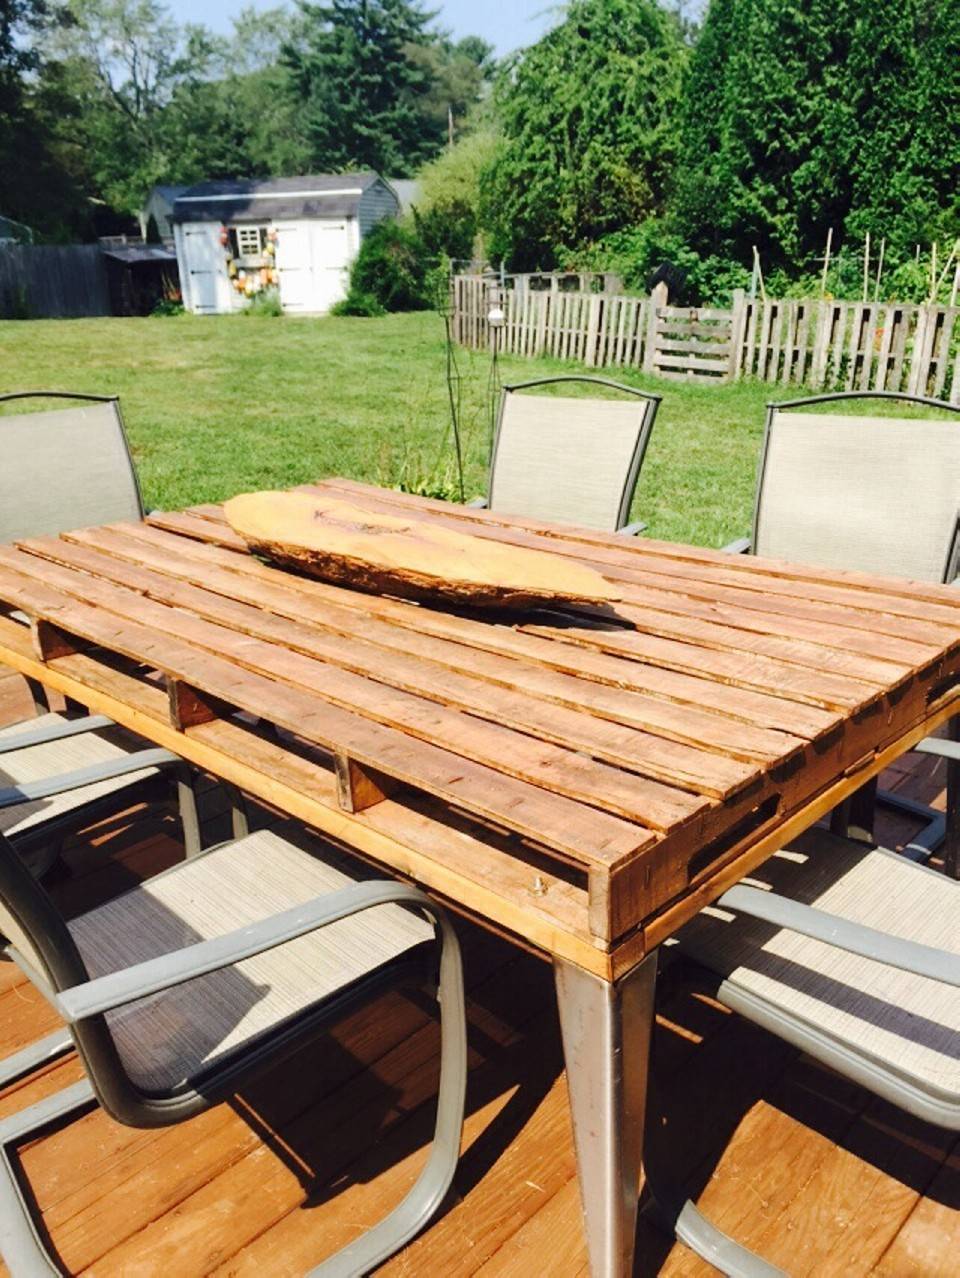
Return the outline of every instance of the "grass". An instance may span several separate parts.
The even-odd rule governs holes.
[[[119,395],[148,507],[167,508],[222,499],[242,490],[288,486],[333,473],[443,495],[457,494],[449,421],[443,326],[437,315],[424,313],[371,319],[325,318],[193,317],[13,322],[0,322],[0,390],[60,389]],[[647,519],[652,536],[716,546],[748,530],[765,404],[779,388],[754,383],[689,385],[616,369],[615,377],[664,396],[634,506],[634,517]],[[489,432],[489,355],[458,349],[467,498],[483,491]],[[502,380],[518,380],[580,367],[549,360],[503,359]]]

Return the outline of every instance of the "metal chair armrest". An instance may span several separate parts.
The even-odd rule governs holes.
[[[752,549],[752,539],[748,537],[744,537],[734,540],[720,548],[725,553],[739,554],[750,553]]]
[[[376,880],[356,884],[289,909],[225,935],[194,944],[56,993],[53,1004],[69,1024],[125,1005],[250,958],[354,914],[387,903],[413,904],[429,913],[441,927],[444,943],[457,940],[444,911],[419,889],[389,880]]]
[[[68,738],[72,736],[99,729],[114,726],[114,721],[104,715],[89,715],[76,719],[66,719],[38,727],[31,727],[13,735],[0,738],[0,754]]]
[[[138,751],[117,759],[92,765],[33,782],[27,782],[0,790],[0,809],[57,795],[106,780],[110,780],[148,768],[159,768],[183,764],[182,758],[166,750],[157,748]]]
[[[646,530],[648,524],[644,521],[635,521],[616,530],[617,535],[626,536],[635,536]]]
[[[945,738],[931,737],[922,740],[913,747],[913,751],[932,755],[953,761],[960,762],[960,741],[953,741]]]
[[[889,966],[960,988],[960,965],[955,954],[918,943],[845,919],[774,893],[739,884],[722,895],[716,903],[722,908],[750,915],[769,923],[821,941],[840,949]]]
[[[465,503],[467,508],[478,509],[486,509],[488,506],[488,498],[485,496],[478,496]]]

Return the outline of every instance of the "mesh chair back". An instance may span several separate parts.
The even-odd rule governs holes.
[[[630,395],[629,400],[560,397],[519,393],[524,387],[504,387],[490,476],[488,503],[491,510],[531,518],[574,523],[609,531],[622,527],[629,519],[630,506],[659,400],[630,388],[585,377],[573,380],[609,385]]]
[[[960,420],[932,420],[781,411],[773,407],[769,415],[759,483],[753,546],[757,554],[819,565],[942,582],[955,555],[960,497]]]
[[[124,520],[139,520],[143,514],[140,493],[116,400],[78,400],[66,408],[0,416],[0,544],[22,537],[58,533],[68,529]],[[8,395],[7,401],[22,397]]]

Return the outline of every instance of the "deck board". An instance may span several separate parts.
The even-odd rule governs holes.
[[[388,995],[338,1026],[325,1053],[306,1050],[236,1101],[165,1132],[126,1130],[96,1111],[43,1137],[23,1154],[30,1185],[73,1272],[171,1275],[297,1273],[396,1201],[420,1164],[431,1122],[437,1039],[430,1003],[413,992]],[[678,966],[663,977],[654,1058],[661,1164],[694,1192],[715,1221],[795,1274],[914,1277],[955,1274],[960,1235],[960,1149],[956,1137],[907,1118],[711,1002],[700,993],[694,975]],[[570,1130],[549,967],[464,922],[472,1059],[465,1148],[450,1205],[429,1231],[380,1270],[396,1278],[432,1271],[450,1278],[587,1278]],[[68,874],[58,876],[51,889],[73,913],[181,854],[167,820],[139,808],[100,826],[67,849]],[[9,1051],[52,1027],[52,1015],[8,965],[0,964],[0,1040]],[[709,1266],[641,1222],[638,1275],[707,1278]],[[0,1115],[75,1079],[80,1066],[68,1058],[0,1095]],[[891,769],[885,782],[942,802],[942,767],[922,756]],[[0,723],[25,714],[29,705],[21,679],[0,674]],[[886,829],[905,839],[914,829],[885,816]]]

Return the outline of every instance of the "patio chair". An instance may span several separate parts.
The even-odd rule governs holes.
[[[628,523],[633,496],[661,397],[603,378],[571,375],[537,379],[503,387],[492,450],[487,496],[471,502],[471,506],[538,519],[573,523],[632,536],[647,527],[643,522]],[[525,394],[531,388],[569,383],[613,389],[629,397],[625,400]]]
[[[0,469],[0,544],[22,537],[51,534],[86,526],[143,518],[144,511],[138,480],[131,458],[117,397],[46,391],[30,391],[0,395],[0,406],[35,399],[71,402],[71,407],[0,415],[0,440],[5,464]]]
[[[117,797],[123,793],[130,801],[150,794],[167,775],[175,782],[185,847],[189,857],[200,849],[199,819],[190,770],[176,754],[152,747],[99,714],[72,718],[56,713],[45,713],[35,718],[0,729],[0,833],[6,835],[34,876],[42,876],[56,861],[62,836],[117,810]]]
[[[824,829],[811,829],[704,910],[676,935],[678,950],[712,974],[719,1001],[877,1095],[925,1121],[960,1132],[960,883],[898,854],[840,837]],[[712,1227],[692,1204],[670,1196],[664,1207],[680,1239],[729,1274],[751,1276],[778,1272]]]
[[[200,849],[196,802],[189,784],[189,770],[175,756],[149,749],[145,742],[114,727],[104,716],[83,716],[81,707],[68,703],[67,715],[51,713],[44,688],[33,679],[28,682],[39,718],[0,731],[0,828],[26,857],[36,873],[43,873],[55,858],[56,836],[95,818],[104,805],[115,809],[118,792],[134,790],[164,771],[176,776],[185,841],[189,855]],[[67,408],[0,415],[0,440],[4,461],[0,471],[0,544],[97,523],[142,519],[144,512],[138,480],[129,449],[117,398],[60,392],[31,391],[0,395],[0,406],[38,399],[70,402]],[[14,620],[28,620],[13,612]]]
[[[838,392],[769,405],[759,465],[752,536],[729,543],[725,550],[960,586],[960,405],[893,392]],[[942,814],[925,804],[881,790],[877,801],[925,821],[925,827],[909,846],[908,854],[923,860],[943,843],[947,824]],[[861,400],[920,405],[938,410],[938,419],[793,411],[840,401]],[[960,745],[955,718],[949,728],[954,739],[928,738],[914,748],[946,759],[948,802],[960,803]],[[960,847],[947,848],[948,873],[960,878]]]
[[[429,1159],[410,1193],[380,1222],[311,1272],[329,1277],[365,1274],[412,1238],[441,1207],[458,1162],[465,1092],[467,1052],[462,971],[457,937],[445,913],[414,886],[360,876],[358,864],[289,823],[208,850],[67,923],[0,835],[0,929],[8,941],[7,952],[46,996],[69,1027],[0,1063],[0,1087],[75,1047],[86,1071],[86,1079],[0,1122],[0,1251],[13,1276],[61,1273],[31,1210],[32,1197],[18,1177],[16,1147],[39,1131],[97,1102],[117,1121],[137,1128],[177,1124],[223,1101],[362,1002],[408,981],[428,980],[440,999],[441,1066],[435,1134]]]

